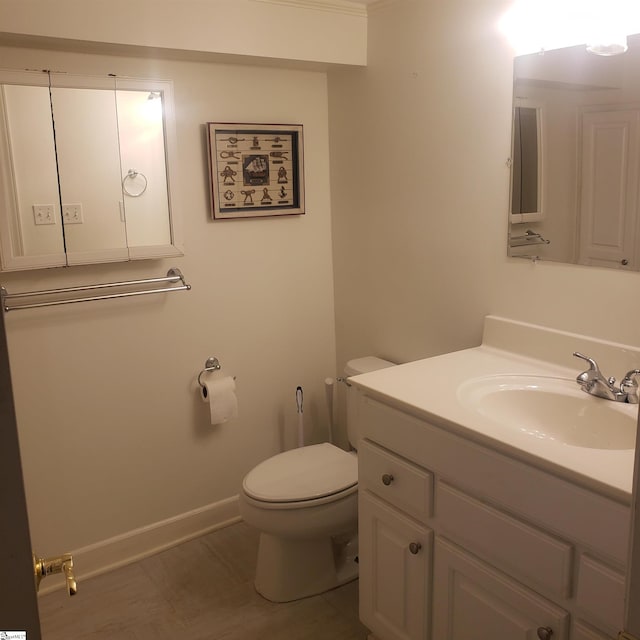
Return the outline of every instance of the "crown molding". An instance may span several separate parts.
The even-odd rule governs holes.
[[[399,4],[402,0],[374,0],[367,5],[367,13],[370,14],[375,11]]]
[[[367,17],[367,6],[361,2],[355,2],[348,0],[253,0],[253,1],[294,7],[349,15],[363,17]]]

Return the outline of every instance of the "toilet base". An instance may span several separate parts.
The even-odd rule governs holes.
[[[274,602],[288,602],[319,594],[356,579],[358,575],[357,552],[357,536],[347,537],[326,537],[315,539],[285,539],[262,532],[260,536],[255,583],[255,589],[265,598]]]

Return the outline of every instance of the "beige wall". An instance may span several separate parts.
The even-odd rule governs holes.
[[[333,235],[336,294],[338,366],[352,356],[373,353],[404,361],[479,344],[484,314],[490,313],[633,344],[640,344],[637,317],[640,313],[640,301],[633,293],[640,281],[640,274],[600,269],[507,259],[506,250],[509,169],[504,164],[509,155],[512,88],[512,51],[497,31],[496,22],[509,5],[508,0],[431,2],[405,0],[381,4],[369,13],[369,64],[366,70],[329,73]],[[606,372],[619,377],[623,372]]]
[[[296,422],[295,387],[300,384],[305,388],[305,423],[312,442],[327,439],[323,379],[335,375],[335,358],[326,74],[218,64],[113,57],[6,48],[0,50],[3,66],[65,69],[77,73],[105,73],[173,79],[176,106],[178,149],[177,177],[186,255],[180,259],[2,274],[2,284],[12,291],[160,276],[172,265],[180,268],[193,288],[191,292],[12,312],[5,316],[34,548],[44,555],[77,549],[237,495],[243,475],[259,461],[294,443]],[[303,123],[305,141],[306,215],[266,219],[212,222],[209,213],[206,145],[203,124],[210,121]],[[200,399],[194,382],[208,355],[218,356],[226,372],[237,376],[239,418],[225,426],[208,425],[208,408]]]
[[[90,3],[83,0],[0,0],[0,31],[14,34],[147,47],[313,62],[365,65],[367,22],[365,8],[348,1],[332,0],[331,10],[322,10],[322,3],[286,2],[271,0],[94,0]]]

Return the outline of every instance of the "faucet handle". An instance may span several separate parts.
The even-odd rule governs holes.
[[[592,371],[598,371],[599,373],[599,369],[598,365],[595,360],[576,351],[576,352],[573,353],[573,356],[577,357],[586,361],[589,363],[591,372]]]
[[[626,394],[626,401],[631,404],[639,404],[639,388],[636,376],[640,375],[640,369],[635,369],[626,373],[620,384],[620,391]]]

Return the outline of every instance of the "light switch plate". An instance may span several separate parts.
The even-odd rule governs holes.
[[[34,225],[51,225],[55,224],[55,205],[51,204],[44,205],[40,204],[34,204],[32,207],[34,218]]]
[[[82,203],[74,203],[72,204],[63,204],[62,209],[62,216],[64,224],[82,224],[83,220]]]

